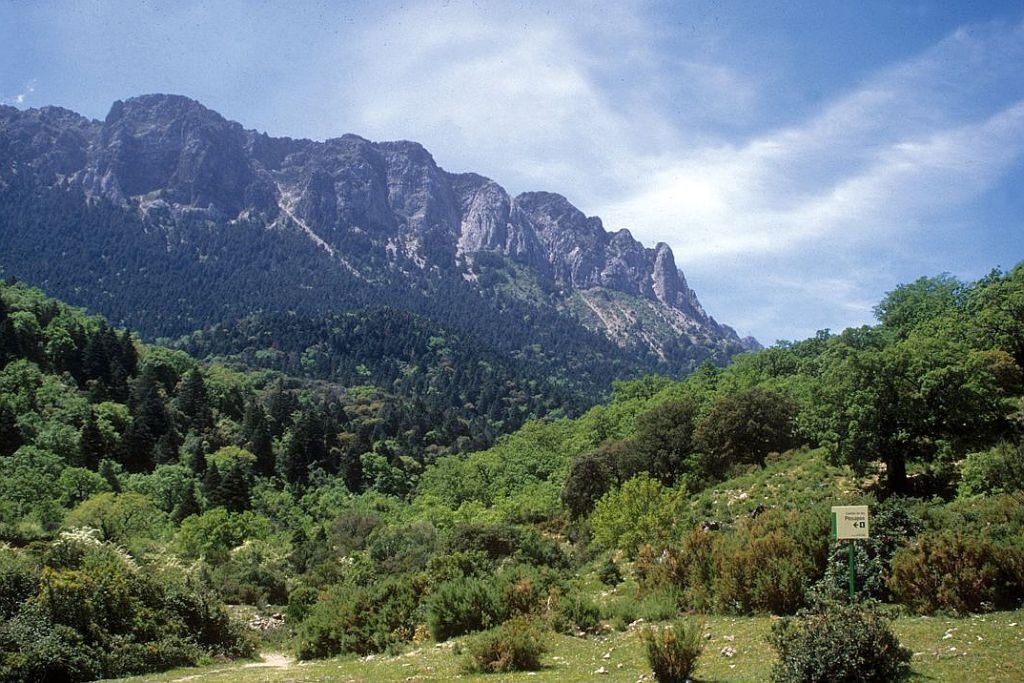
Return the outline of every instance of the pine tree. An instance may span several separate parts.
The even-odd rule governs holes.
[[[308,476],[310,465],[323,463],[326,459],[325,437],[322,420],[319,414],[311,408],[306,408],[301,413],[295,425],[285,451],[284,461],[278,463],[278,472],[287,482],[300,484],[305,483]]]
[[[269,425],[263,410],[254,400],[247,407],[243,422],[243,434],[246,439],[246,448],[256,456],[255,472],[261,476],[273,476],[275,463],[272,438]]]
[[[283,386],[283,381],[279,380],[272,389],[268,401],[268,410],[271,434],[275,437],[280,437],[292,423],[292,415],[298,408],[298,402],[293,393],[285,390]]]
[[[209,402],[207,388],[201,372],[196,367],[187,375],[177,398],[177,407],[184,417],[188,426],[198,432],[204,431],[213,426],[213,417]]]
[[[101,460],[108,455],[106,439],[96,423],[95,414],[91,411],[82,429],[79,444],[79,449],[82,466],[94,470],[98,467]]]
[[[182,520],[192,515],[200,514],[202,511],[196,492],[194,485],[190,485],[185,491],[181,500],[176,504],[171,513],[172,520],[177,524],[180,524]]]
[[[97,469],[98,474],[103,477],[112,492],[119,493],[123,490],[120,479],[120,467],[116,462],[108,459],[101,460]]]
[[[203,489],[203,494],[207,501],[207,508],[221,507],[223,503],[221,496],[221,489],[222,479],[218,470],[216,463],[210,462],[207,466],[202,485]]]
[[[219,502],[231,512],[242,512],[250,507],[250,494],[251,484],[249,475],[245,470],[245,466],[238,462],[233,462],[228,467],[221,480],[219,491]]]
[[[154,450],[158,442],[171,428],[171,423],[156,374],[151,368],[147,367],[137,379],[133,388],[130,405],[133,421],[124,438],[125,453],[123,462],[133,471],[147,471],[153,468],[154,460]],[[167,457],[168,453],[162,451],[161,456]]]

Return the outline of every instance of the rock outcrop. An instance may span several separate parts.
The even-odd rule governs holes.
[[[626,230],[607,232],[599,218],[587,216],[558,193],[530,192],[512,197],[494,181],[472,173],[446,173],[420,144],[406,141],[374,143],[351,134],[321,142],[272,137],[243,128],[185,96],[146,95],[115,103],[104,121],[92,121],[56,106],[24,111],[0,106],[0,188],[29,176],[36,185],[79,190],[89,201],[104,200],[135,208],[156,225],[172,225],[186,217],[221,225],[254,220],[272,229],[297,232],[329,255],[338,265],[368,280],[379,276],[382,269],[397,273],[447,273],[474,282],[474,254],[491,254],[524,267],[550,296],[551,304],[569,311],[574,296],[603,289],[642,301],[671,323],[661,334],[646,328],[642,342],[655,352],[674,335],[685,335],[694,343],[755,347],[757,341],[740,339],[731,328],[719,324],[705,312],[677,265],[667,244],[646,248]],[[632,343],[630,323],[613,331],[609,326],[601,330],[620,344]],[[588,306],[602,321],[601,297],[587,297]]]

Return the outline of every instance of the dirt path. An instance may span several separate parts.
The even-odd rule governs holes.
[[[246,669],[253,668],[278,668],[282,669],[291,667],[295,662],[294,658],[286,654],[278,652],[267,652],[262,655],[262,660],[258,662],[253,662],[245,664],[242,668]]]
[[[208,676],[219,674],[229,671],[241,669],[267,668],[284,669],[290,668],[295,662],[294,658],[289,655],[279,652],[269,652],[261,654],[261,661],[247,663],[239,667],[230,667],[214,669],[197,674],[186,676],[181,678],[173,679],[172,683],[185,683],[198,680]]]

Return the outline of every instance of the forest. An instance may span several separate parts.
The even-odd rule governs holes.
[[[968,283],[942,274],[895,287],[876,307],[877,323],[739,355],[725,368],[708,361],[681,380],[655,375],[614,383],[608,401],[591,406],[581,388],[465,342],[442,326],[382,307],[325,316],[249,317],[158,346],[10,279],[0,289],[0,681],[91,680],[253,655],[268,637],[301,659],[381,653],[481,632],[469,647],[468,671],[536,668],[547,631],[579,636],[692,614],[802,616],[779,627],[777,680],[817,680],[800,673],[814,664],[796,645],[822,612],[869,620],[865,638],[885,639],[873,605],[919,614],[966,614],[1019,608],[1024,598],[1024,264]],[[847,545],[829,540],[829,506],[866,503],[872,510],[872,538],[856,546],[856,595],[868,617],[846,613]],[[284,612],[284,625],[269,637],[238,620],[242,609]],[[907,676],[909,656],[894,645],[884,681]]]

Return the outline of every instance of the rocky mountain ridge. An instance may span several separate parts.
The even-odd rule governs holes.
[[[524,271],[552,305],[567,315],[582,309],[579,320],[622,346],[639,345],[662,357],[673,335],[726,356],[758,345],[708,316],[676,265],[671,249],[663,243],[647,249],[626,230],[607,232],[599,218],[588,217],[559,194],[532,191],[512,197],[496,182],[475,174],[445,172],[421,144],[405,141],[375,143],[351,134],[321,142],[272,137],[241,127],[189,98],[169,95],[147,95],[114,103],[104,122],[92,121],[60,107],[23,110],[0,106],[0,189],[25,186],[80,192],[89,203],[106,202],[136,211],[146,230],[164,231],[170,249],[174,240],[203,245],[180,226],[201,223],[211,226],[254,225],[308,241],[320,254],[317,268],[334,267],[365,283],[404,282],[419,288],[424,281],[456,277],[473,286],[492,281],[483,262],[504,270],[498,280],[514,280]],[[603,292],[626,296],[609,310]]]

